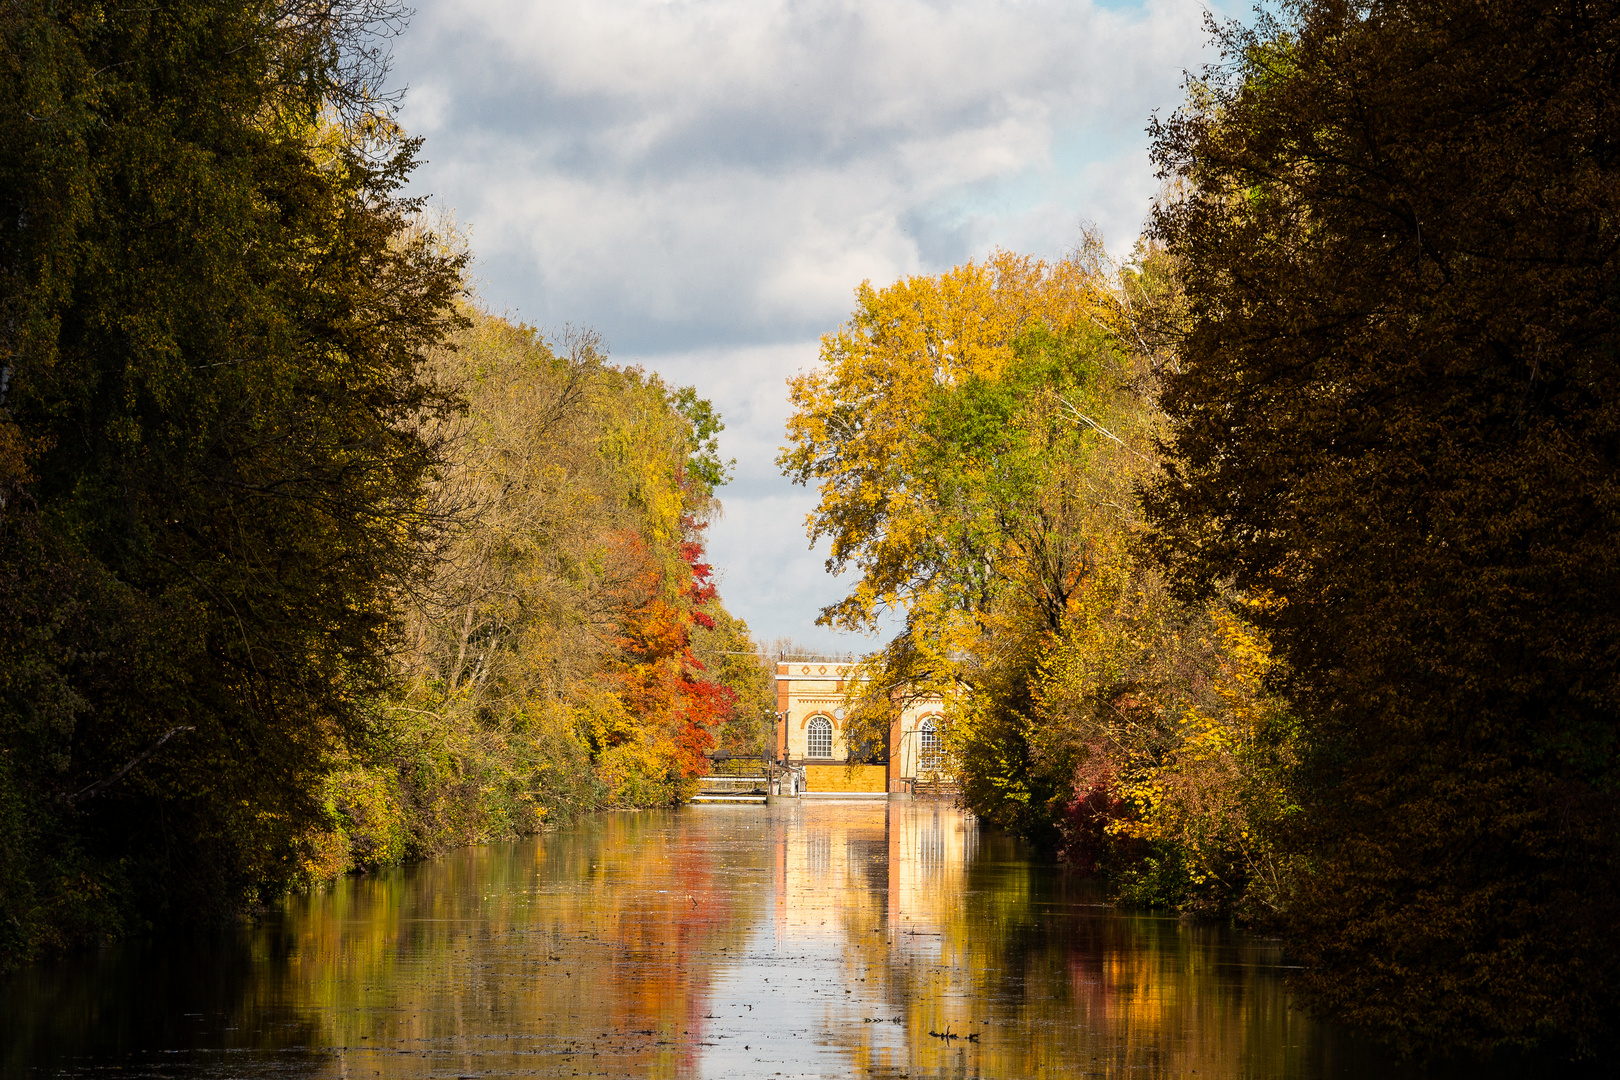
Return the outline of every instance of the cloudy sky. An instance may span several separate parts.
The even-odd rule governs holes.
[[[401,119],[427,142],[414,189],[432,195],[471,230],[483,303],[553,332],[569,324],[597,329],[619,363],[638,363],[713,400],[727,422],[721,448],[738,462],[709,541],[726,602],[763,640],[786,635],[834,649],[872,646],[813,626],[816,612],[849,584],[828,575],[803,533],[814,494],[788,484],[773,465],[786,417],[785,379],[817,362],[818,339],[848,316],[855,286],[945,269],[998,247],[1061,258],[1089,221],[1101,229],[1111,251],[1128,252],[1155,188],[1143,134],[1150,115],[1178,105],[1183,73],[1208,61],[1202,0],[958,2],[954,0],[422,0],[395,52],[395,82],[408,87]]]

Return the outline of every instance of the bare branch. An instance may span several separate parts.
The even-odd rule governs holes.
[[[194,726],[187,725],[171,728],[125,765],[112,776],[92,784],[65,799],[71,806],[94,797],[119,780],[156,753],[176,734],[195,730]]]

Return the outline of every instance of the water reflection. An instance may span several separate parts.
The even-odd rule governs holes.
[[[710,806],[665,813],[607,815],[566,833],[460,852],[428,865],[354,879],[223,937],[136,947],[28,970],[0,987],[0,1064],[8,1074],[75,1075],[117,1067],[127,1075],[372,1077],[571,1076],[1333,1077],[1392,1071],[1367,1050],[1289,1010],[1276,948],[1261,940],[1110,909],[1082,884],[1029,863],[1019,846],[943,805],[873,802],[818,802],[769,807]]]

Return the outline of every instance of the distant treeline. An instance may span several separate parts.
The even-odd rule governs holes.
[[[1617,5],[1300,2],[1219,33],[1224,60],[1191,85],[1187,106],[1151,129],[1164,186],[1147,237],[1124,266],[1111,265],[1093,240],[1056,266],[1005,253],[938,275],[860,289],[851,321],[824,339],[821,367],[796,381],[784,471],[821,493],[811,530],[858,582],[823,620],[867,630],[886,609],[904,613],[906,630],[863,666],[850,737],[880,740],[905,693],[939,692],[968,806],[995,821],[1054,844],[1077,870],[1103,873],[1125,899],[1274,928],[1289,941],[1307,1004],[1425,1055],[1524,1051],[1611,1054],[1620,1028],[1620,138]]]
[[[480,313],[464,293],[464,254],[399,193],[417,153],[375,96],[394,10],[386,5],[195,0],[126,9],[71,1],[10,6],[0,17],[0,962],[8,967],[47,949],[223,916],[339,873],[477,840],[520,835],[597,806],[665,804],[682,797],[712,747],[757,748],[771,684],[743,625],[722,609],[700,539],[725,471],[712,441],[721,424],[706,401],[639,371],[611,366],[588,334],[551,346],[532,330]]]

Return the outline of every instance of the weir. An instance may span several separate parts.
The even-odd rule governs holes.
[[[696,803],[716,803],[765,804],[771,792],[774,770],[769,759],[757,757],[741,757],[720,753],[711,756],[709,773],[699,778],[699,789],[689,802]]]

